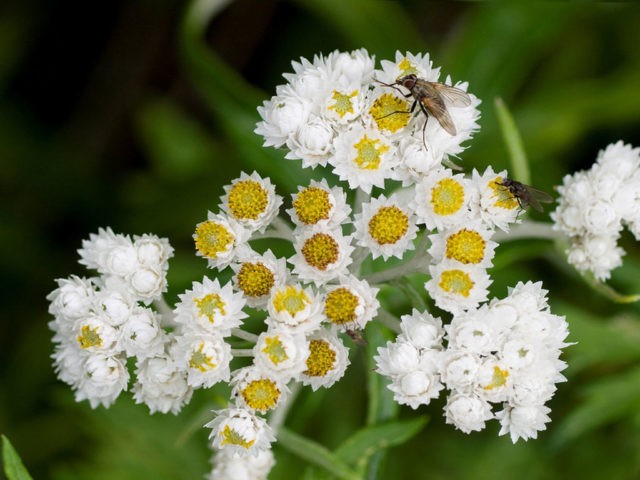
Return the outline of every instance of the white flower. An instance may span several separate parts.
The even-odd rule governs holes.
[[[76,389],[84,377],[85,373],[85,363],[90,354],[86,351],[80,348],[76,343],[66,342],[56,345],[54,352],[51,357],[54,359],[54,369],[59,379]]]
[[[255,365],[254,366],[246,367],[234,371],[232,382],[233,387],[232,396],[237,399],[238,405],[246,408],[264,413],[277,407],[286,397],[290,392],[280,375],[274,375],[271,369],[267,370]]]
[[[216,454],[212,459],[213,469],[205,478],[208,480],[266,480],[269,473],[275,464],[275,458],[271,450],[260,450],[256,456],[237,453],[229,453],[223,449]]]
[[[242,172],[239,178],[232,181],[231,185],[224,186],[225,195],[221,197],[221,209],[232,219],[251,232],[258,231],[262,233],[278,214],[279,209],[282,204],[282,198],[275,193],[275,186],[271,183],[269,178],[261,178],[255,170],[250,176]]]
[[[301,126],[293,133],[289,137],[285,143],[289,151],[284,157],[288,159],[302,159],[302,168],[314,168],[319,165],[324,166],[333,154],[333,142],[335,137],[335,133],[332,127],[324,120],[317,118],[313,118]]]
[[[213,429],[209,437],[213,448],[243,455],[251,455],[256,456],[261,451],[270,449],[270,445],[275,439],[271,428],[264,419],[243,408],[236,408],[232,407],[224,410],[215,411],[216,417],[204,426]]]
[[[107,264],[107,258],[112,255],[113,248],[131,246],[131,239],[127,236],[115,234],[111,228],[107,227],[106,229],[98,228],[98,234],[90,234],[89,240],[82,240],[82,248],[78,250],[80,257],[79,263],[91,269],[97,270],[101,273],[113,273],[108,271]]]
[[[395,170],[396,179],[402,181],[403,186],[406,186],[418,183],[430,172],[440,168],[441,158],[435,158],[435,150],[426,148],[421,138],[411,137],[401,137],[398,144],[398,154],[400,161]]]
[[[360,81],[354,82],[344,83],[340,85],[334,84],[332,89],[325,95],[321,102],[321,114],[328,124],[337,127],[353,123],[360,115],[365,105],[366,92],[362,87]]]
[[[369,249],[374,259],[381,256],[386,260],[393,256],[401,259],[406,251],[414,249],[413,241],[417,234],[417,227],[410,209],[395,194],[387,199],[384,195],[373,199],[368,203],[363,204],[361,213],[355,215],[354,225],[356,229],[355,237],[359,245]]]
[[[168,261],[173,255],[173,249],[166,238],[161,238],[155,235],[149,234],[145,234],[141,236],[134,236],[134,240],[133,245],[137,252],[137,257],[140,264],[148,267],[154,270],[167,270],[168,266]]]
[[[359,125],[353,125],[349,130],[338,135],[335,141],[335,155],[329,161],[334,168],[334,173],[342,180],[348,182],[351,189],[360,188],[369,194],[373,186],[384,188],[385,179],[392,178],[392,169],[398,162],[390,142],[374,130],[366,129]]]
[[[477,307],[479,303],[487,300],[488,290],[491,280],[483,268],[459,263],[451,260],[444,260],[438,264],[430,266],[429,270],[432,278],[425,283],[425,288],[439,308],[457,314],[468,309]]]
[[[409,204],[409,208],[414,211],[417,217],[417,223],[424,223],[429,230],[437,229],[454,228],[467,223],[477,216],[474,205],[471,201],[475,193],[470,182],[460,174],[454,175],[449,169],[438,169],[428,173],[421,182],[416,185],[414,200]]]
[[[484,321],[482,316],[475,315],[474,311],[467,314],[455,315],[450,324],[445,327],[447,334],[449,348],[462,350],[481,355],[485,355],[498,348],[498,342],[490,325]]]
[[[346,195],[343,189],[339,187],[329,187],[324,177],[320,182],[312,180],[308,187],[298,186],[298,193],[292,195],[292,208],[286,211],[296,226],[301,227],[309,227],[315,225],[320,225],[329,228],[333,228],[340,225],[348,219],[351,212],[351,208],[346,201]]]
[[[127,290],[121,289],[108,289],[104,288],[97,293],[94,298],[94,310],[101,313],[101,315],[111,326],[118,327],[125,323],[129,318],[136,304],[135,300]]]
[[[306,360],[309,354],[309,348],[306,340],[304,334],[293,334],[283,329],[270,329],[260,334],[253,349],[254,364],[260,368],[267,370],[281,377],[283,381],[287,381],[292,378],[298,378],[302,372],[306,367]]]
[[[113,288],[125,288],[133,296],[137,299],[147,304],[161,296],[167,289],[166,270],[155,270],[149,267],[140,266],[124,278],[123,285],[118,277],[112,277],[107,279],[107,286],[113,285]]]
[[[122,327],[120,341],[121,348],[126,352],[127,356],[135,356],[141,359],[162,354],[164,351],[164,346],[166,335],[160,326],[157,314],[148,308],[137,307],[132,313],[128,320]]]
[[[322,311],[325,320],[341,330],[362,330],[368,322],[374,318],[380,305],[376,297],[379,289],[372,287],[364,280],[359,280],[353,276],[341,277],[338,284],[326,287]]]
[[[375,61],[374,57],[369,55],[366,49],[363,48],[349,52],[341,52],[335,51],[329,57],[333,69],[332,76],[338,84],[348,84],[352,83],[359,84],[365,84],[371,81],[372,76],[375,65]]]
[[[329,388],[343,376],[350,362],[348,356],[348,351],[334,331],[326,329],[319,329],[308,338],[308,344],[309,354],[306,360],[306,368],[302,373],[300,380],[303,385],[310,385],[314,392],[321,387]]]
[[[441,350],[444,331],[441,319],[433,316],[427,312],[423,312],[413,309],[411,314],[401,316],[401,321],[400,326],[402,331],[401,338],[405,339],[418,349],[430,349]]]
[[[578,271],[591,271],[597,279],[604,281],[610,278],[612,270],[622,265],[622,258],[625,254],[624,250],[617,245],[618,235],[594,235],[588,234],[574,239],[571,246],[567,251],[568,256],[568,260]]]
[[[267,309],[270,315],[266,320],[266,324],[271,328],[275,328],[282,327],[290,329],[293,333],[309,333],[319,328],[322,319],[320,310],[321,306],[319,301],[310,289],[295,285],[284,285],[273,290],[271,297],[267,305]]]
[[[355,248],[350,245],[351,236],[344,237],[338,228],[328,229],[321,226],[316,226],[297,230],[294,234],[294,248],[296,252],[288,261],[293,267],[293,271],[301,280],[321,285],[345,273],[347,268],[352,263],[351,254]]]
[[[484,429],[486,421],[493,418],[489,403],[474,395],[457,394],[449,397],[445,409],[446,423],[454,425],[458,429],[465,433],[469,433],[472,431],[479,431]]]
[[[88,357],[84,366],[85,370],[84,375],[75,393],[75,400],[79,402],[86,399],[90,402],[91,408],[96,408],[99,404],[107,408],[111,405],[122,391],[126,389],[129,378],[129,374],[125,365],[118,357],[108,356],[99,353]]]
[[[188,290],[183,294],[179,294],[179,301],[174,309],[176,322],[184,325],[187,331],[195,333],[218,333],[225,337],[230,335],[232,329],[242,325],[242,319],[248,316],[242,310],[246,302],[242,294],[233,292],[229,282],[222,288],[217,278],[212,281],[204,276],[202,282],[192,282],[192,290]]]
[[[288,275],[285,258],[276,258],[270,249],[261,255],[251,250],[246,250],[231,266],[235,273],[234,279],[234,285],[243,295],[248,306],[253,307],[265,307],[274,288],[277,288],[287,283]]]
[[[230,346],[226,343],[221,335],[210,333],[208,334],[186,334],[178,337],[171,353],[178,367],[182,370],[187,371],[187,382],[189,386],[196,388],[203,387],[207,388],[221,381],[227,382],[230,377],[230,369],[229,365],[232,358]]]
[[[483,360],[477,373],[476,385],[474,391],[479,397],[493,403],[508,401],[512,393],[513,374],[510,368],[493,355],[488,355]]]
[[[117,354],[119,333],[117,329],[108,323],[104,316],[95,314],[91,314],[85,318],[77,320],[74,326],[75,341],[80,348],[91,353],[101,353],[105,355]]]
[[[464,350],[447,349],[440,358],[441,364],[440,369],[442,380],[449,389],[454,390],[469,391],[472,385],[476,382],[476,378],[481,365],[480,356]]]
[[[378,347],[377,351],[378,355],[374,356],[374,360],[376,363],[376,371],[381,374],[388,377],[393,377],[407,374],[418,370],[420,365],[421,359],[420,350],[404,339],[398,339],[394,342],[387,342],[386,347]]]
[[[481,219],[489,229],[496,227],[506,232],[509,232],[509,224],[516,222],[520,211],[518,200],[511,193],[507,187],[501,185],[507,177],[507,170],[496,173],[494,172],[491,166],[488,166],[482,175],[474,169],[472,173],[472,180],[478,193],[477,200],[479,207],[479,214]]]
[[[191,398],[193,390],[187,383],[185,372],[178,369],[175,363],[170,357],[160,356],[137,361],[136,372],[137,381],[133,387],[133,397],[137,404],[143,403],[148,406],[152,414],[157,411],[164,413],[171,411],[175,416]]]
[[[441,382],[439,372],[437,366],[437,351],[422,352],[419,366],[417,369],[400,375],[391,377],[391,383],[387,386],[394,394],[394,399],[400,404],[408,405],[414,409],[421,405],[425,405],[429,404],[431,400],[437,398],[444,386]]]
[[[269,146],[280,147],[303,125],[307,122],[312,106],[311,101],[302,97],[298,94],[288,85],[279,88],[279,94],[264,102],[262,107],[258,107],[258,112],[263,120],[256,125],[255,133],[264,137],[265,141],[263,146]]]
[[[221,269],[225,268],[241,254],[249,248],[245,242],[248,240],[250,233],[237,222],[222,215],[215,215],[209,211],[208,220],[197,224],[195,233],[193,235],[195,243],[197,255],[207,259],[209,267]]]
[[[82,318],[88,315],[93,303],[93,298],[96,293],[94,284],[92,280],[73,275],[66,279],[56,279],[58,287],[46,296],[47,299],[50,303],[48,311],[52,316],[62,316],[70,320]]]
[[[490,239],[494,232],[483,226],[481,222],[476,221],[470,222],[463,226],[446,230],[430,236],[431,246],[428,251],[432,258],[434,263],[438,263],[444,259],[454,260],[463,264],[474,265],[486,268],[492,266],[492,260],[495,254],[494,251],[498,244]]]
[[[496,418],[500,421],[501,427],[499,435],[509,434],[513,444],[519,439],[527,440],[530,438],[537,438],[537,432],[546,429],[546,424],[552,419],[547,415],[551,410],[543,405],[531,405],[525,406],[505,407],[503,410],[496,413]]]

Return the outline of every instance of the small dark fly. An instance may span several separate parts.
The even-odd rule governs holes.
[[[529,206],[533,207],[536,211],[540,212],[544,211],[541,203],[551,203],[554,201],[552,196],[545,192],[509,178],[504,178],[503,182],[497,182],[498,185],[505,187],[518,202],[519,206],[523,209]]]
[[[345,333],[357,344],[362,345],[367,345],[367,342],[359,331],[355,330],[351,330],[347,329]]]
[[[389,115],[400,113],[410,114],[414,112],[417,104],[426,117],[425,123],[423,127],[423,141],[426,149],[425,134],[426,122],[430,115],[434,117],[443,129],[452,136],[456,135],[457,131],[446,106],[459,107],[465,107],[471,105],[471,97],[464,91],[460,89],[440,83],[427,81],[419,78],[414,74],[409,74],[399,78],[392,84],[388,84],[378,81],[381,84],[398,90],[406,98],[413,97],[414,101],[409,111],[403,111],[393,112]],[[401,86],[409,90],[409,93],[405,93],[397,86]]]

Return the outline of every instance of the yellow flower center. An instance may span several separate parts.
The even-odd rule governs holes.
[[[509,371],[505,369],[506,370],[501,370],[498,366],[494,366],[492,378],[490,383],[482,388],[486,390],[490,390],[501,387],[505,385],[509,376]]]
[[[516,197],[512,194],[508,188],[499,184],[503,182],[503,178],[499,176],[492,180],[487,184],[493,191],[492,197],[496,198],[494,206],[510,210],[518,208],[519,204]]]
[[[402,61],[398,64],[398,68],[402,71],[398,78],[411,74],[417,74],[419,73],[417,69],[416,68],[407,57],[404,57]]]
[[[242,434],[232,429],[227,425],[226,425],[221,433],[222,437],[221,446],[227,445],[227,444],[240,446],[246,449],[250,448],[255,442],[255,439],[248,441],[242,436]]]
[[[486,243],[483,237],[477,231],[465,229],[463,229],[447,237],[446,243],[446,250],[445,255],[447,258],[456,260],[464,264],[477,264],[481,262],[485,255],[485,249]]]
[[[355,90],[349,94],[347,94],[334,90],[332,94],[332,98],[336,102],[329,106],[328,107],[329,110],[334,110],[341,118],[348,113],[353,113],[354,111],[353,103],[350,99],[358,95],[358,90]]]
[[[431,202],[435,213],[442,216],[450,215],[458,211],[462,206],[464,202],[464,188],[457,180],[450,178],[446,178],[439,181],[431,190]]]
[[[379,168],[381,161],[381,155],[389,150],[390,146],[383,144],[379,139],[371,139],[364,135],[360,141],[354,145],[357,151],[357,156],[353,161],[361,170],[376,170]]]
[[[335,368],[337,354],[328,342],[324,340],[311,340],[309,346],[310,353],[306,361],[307,370],[303,373],[310,377],[324,377]]]
[[[199,315],[206,317],[210,323],[214,323],[216,314],[223,316],[227,314],[225,308],[226,304],[219,294],[211,293],[199,298],[195,298],[194,301],[198,309]]]
[[[471,279],[468,273],[458,269],[454,269],[452,270],[447,270],[442,272],[440,281],[438,286],[447,292],[460,295],[464,297],[468,297],[475,283]]]
[[[77,340],[83,350],[92,347],[102,347],[103,341],[99,334],[97,327],[92,330],[90,326],[86,325],[81,328],[81,333],[77,336]]]
[[[231,188],[228,195],[228,205],[231,215],[239,220],[255,220],[266,210],[268,203],[268,193],[259,182],[252,180],[242,180],[234,184]]]
[[[204,257],[215,259],[222,253],[228,250],[235,240],[234,234],[224,225],[211,220],[208,220],[197,225],[195,235],[194,234],[196,250],[201,253]]]
[[[390,93],[384,93],[375,100],[369,111],[379,130],[386,130],[393,133],[403,128],[409,123],[411,115],[409,113],[409,103],[405,100],[398,97]]]
[[[256,298],[269,294],[275,283],[275,277],[272,271],[261,262],[255,263],[247,263],[242,264],[237,274],[237,286],[246,296]]]
[[[276,406],[281,393],[277,386],[276,382],[270,379],[260,379],[250,382],[240,393],[249,407],[259,411],[263,412]]]
[[[265,337],[265,345],[261,351],[267,355],[272,363],[276,365],[280,363],[289,359],[286,350],[278,336],[273,337]]]
[[[275,294],[272,301],[274,307],[277,312],[287,311],[289,313],[294,316],[299,312],[305,309],[306,306],[310,304],[310,300],[304,290],[291,286],[286,286],[284,290],[278,290]]]
[[[360,298],[345,287],[340,287],[328,293],[325,299],[324,312],[328,320],[334,324],[341,325],[354,321],[357,317],[356,313],[356,309],[360,303]]]
[[[338,243],[330,234],[318,233],[306,240],[301,248],[301,252],[307,264],[317,269],[322,271],[326,270],[329,265],[334,263],[338,260],[339,252],[339,247]]]
[[[388,207],[382,207],[373,215],[368,224],[368,230],[371,237],[380,245],[390,244],[394,244],[406,234],[408,227],[408,215],[395,205]]]
[[[313,225],[322,220],[328,219],[330,211],[333,207],[329,199],[329,192],[323,189],[316,187],[309,187],[299,192],[293,204],[294,209],[299,220],[306,225]]]
[[[213,362],[213,357],[208,355],[203,351],[205,346],[204,342],[201,342],[197,350],[193,352],[189,361],[189,367],[196,369],[203,373],[216,368],[217,364]]]

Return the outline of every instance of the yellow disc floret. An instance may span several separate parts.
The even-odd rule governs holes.
[[[358,90],[354,90],[352,93],[347,94],[334,90],[332,94],[332,99],[336,102],[329,106],[328,107],[329,110],[334,110],[339,116],[341,118],[348,113],[354,113],[354,107],[351,98],[358,96]]]
[[[189,361],[189,367],[198,370],[203,373],[216,368],[217,364],[213,362],[213,357],[208,355],[203,351],[205,346],[204,342],[201,342],[197,350],[193,352]]]
[[[328,320],[334,324],[341,325],[354,321],[357,317],[356,310],[360,303],[359,297],[345,287],[340,287],[328,293],[325,300],[324,309],[324,313]]]
[[[275,381],[267,378],[250,381],[247,386],[243,388],[240,392],[245,402],[249,407],[262,412],[274,408],[277,404],[281,393]]]
[[[384,93],[374,101],[369,111],[379,130],[385,130],[393,133],[405,127],[409,122],[410,118],[409,103],[405,100],[398,97],[390,93]]]
[[[454,269],[452,270],[447,270],[442,272],[440,281],[438,285],[440,288],[447,292],[463,296],[465,298],[469,296],[470,292],[474,285],[474,283],[469,274],[459,269]]]
[[[227,314],[225,309],[226,305],[220,294],[211,293],[199,298],[193,298],[200,315],[206,317],[213,325],[216,314],[223,316]]]
[[[396,206],[390,206],[388,207],[381,207],[369,221],[368,226],[368,230],[370,235],[379,245],[394,244],[406,234],[408,227],[408,215]]]
[[[445,254],[446,258],[453,259],[465,264],[477,264],[481,262],[485,256],[485,249],[486,243],[481,234],[473,230],[463,229],[447,237]]]
[[[354,145],[357,152],[357,156],[353,161],[360,169],[367,170],[375,170],[379,169],[381,161],[381,155],[389,150],[390,146],[383,144],[379,139],[371,139],[365,134],[360,141]]]
[[[234,242],[235,238],[234,234],[223,224],[210,220],[197,224],[195,235],[194,234],[196,250],[202,255],[207,258],[217,259],[218,255],[228,250]]]
[[[286,311],[294,317],[299,312],[303,310],[310,304],[310,300],[304,290],[296,288],[295,286],[286,286],[285,288],[277,291],[273,296],[272,303],[276,311],[278,312]]]
[[[507,380],[509,376],[509,371],[505,369],[505,370],[500,369],[498,366],[494,366],[492,378],[490,383],[482,388],[486,390],[493,390],[491,389],[502,387],[506,385]]]
[[[268,193],[260,183],[254,180],[242,180],[234,184],[228,193],[228,207],[232,216],[239,220],[256,220],[259,216],[265,212],[268,204]]]
[[[494,206],[510,210],[518,208],[519,204],[517,198],[512,194],[508,188],[500,184],[503,182],[503,178],[498,176],[493,180],[488,183],[489,188],[493,189],[493,193],[492,197],[495,197]]]
[[[310,377],[325,377],[329,372],[335,368],[336,360],[336,352],[326,340],[311,340],[309,344],[309,349],[310,353],[306,361],[307,370],[303,373]]]
[[[322,271],[326,270],[329,265],[334,263],[338,260],[339,252],[339,247],[338,243],[331,235],[323,233],[317,233],[306,240],[301,248],[301,252],[307,264],[317,269]]]
[[[93,329],[90,326],[86,325],[81,328],[81,333],[77,337],[77,341],[82,349],[86,349],[92,347],[102,347],[103,341],[99,334],[97,327]]]
[[[433,209],[436,214],[444,216],[453,214],[460,210],[464,202],[464,187],[459,182],[452,178],[444,178],[437,183],[431,190],[431,201]]]
[[[419,74],[418,70],[416,68],[412,62],[406,57],[405,56],[401,62],[399,62],[398,67],[401,70],[401,74],[397,77],[399,78],[410,74]]]
[[[248,441],[243,437],[241,433],[237,431],[230,428],[227,424],[221,432],[222,439],[220,443],[221,446],[228,445],[226,444],[240,446],[246,449],[250,448],[255,442],[255,439]]]
[[[261,351],[267,355],[272,363],[276,365],[280,364],[280,363],[289,359],[289,357],[279,337],[275,336],[276,337],[269,337],[265,338],[265,345]]]
[[[309,187],[299,192],[296,199],[293,203],[293,207],[299,220],[306,225],[315,225],[318,221],[328,219],[333,206],[330,201],[329,192],[321,188],[315,187]]]
[[[269,294],[275,283],[275,277],[273,272],[261,262],[255,263],[251,263],[247,262],[242,264],[237,274],[236,278],[238,287],[246,296],[256,298]]]

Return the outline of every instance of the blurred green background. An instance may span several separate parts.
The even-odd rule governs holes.
[[[470,90],[482,99],[481,129],[463,157],[465,167],[504,169],[510,165],[495,116],[494,97],[502,96],[516,118],[531,164],[533,185],[551,192],[565,174],[590,166],[601,148],[620,139],[640,147],[640,7],[633,3],[546,2],[486,3],[309,0],[182,3],[176,0],[91,2],[22,0],[0,4],[0,271],[3,277],[0,302],[0,431],[10,438],[35,478],[76,479],[166,479],[199,478],[209,470],[204,424],[228,393],[223,389],[199,393],[179,416],[150,415],[125,393],[110,410],[74,403],[71,389],[54,379],[45,295],[54,288],[54,278],[88,274],[76,262],[81,240],[104,225],[131,235],[152,232],[169,238],[176,251],[169,273],[169,302],[206,273],[205,263],[194,256],[191,236],[195,224],[217,205],[223,186],[243,170],[272,177],[284,196],[315,172],[303,172],[296,162],[283,162],[283,152],[263,148],[254,131],[258,105],[273,94],[293,58],[365,47],[379,59],[393,58],[394,51],[429,52],[445,74],[470,83]],[[419,410],[399,409],[399,418],[430,417],[429,424],[407,444],[390,449],[382,460],[379,478],[481,479],[640,478],[640,311],[637,305],[618,305],[596,293],[569,267],[551,241],[515,241],[498,248],[492,293],[500,297],[519,280],[544,280],[554,312],[567,315],[575,345],[566,350],[569,382],[561,385],[551,404],[553,421],[539,439],[512,445],[493,421],[484,432],[465,435],[444,424],[441,401]],[[332,449],[364,425],[368,410],[366,389],[371,367],[362,348],[353,350],[353,365],[344,379],[328,392],[300,395],[286,426]],[[640,249],[627,233],[621,239],[627,252],[624,266],[615,271],[610,285],[625,293],[640,293]],[[278,445],[272,479],[302,478],[307,464]],[[410,310],[406,297],[392,291],[385,294],[397,314]]]

